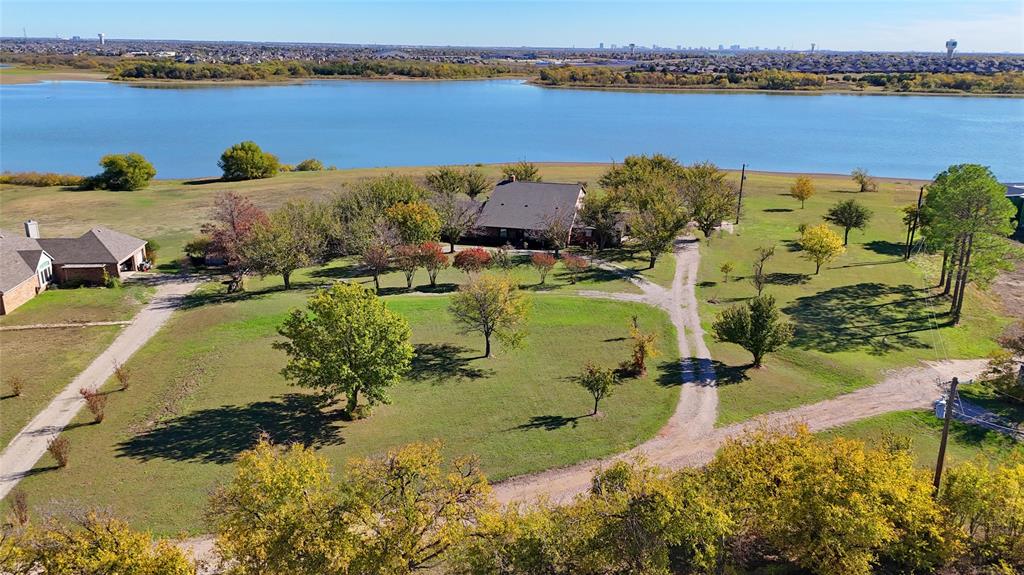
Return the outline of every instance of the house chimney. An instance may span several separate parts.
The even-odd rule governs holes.
[[[39,226],[37,221],[33,220],[29,220],[24,223],[24,228],[26,237],[36,239],[40,239]]]

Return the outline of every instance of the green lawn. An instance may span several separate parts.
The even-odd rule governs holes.
[[[848,178],[816,177],[817,194],[801,210],[799,202],[787,196],[791,177],[761,174],[756,183],[745,188],[743,221],[733,235],[717,236],[703,245],[697,296],[711,354],[715,360],[720,384],[719,425],[735,423],[763,413],[818,401],[880,381],[886,369],[914,364],[919,360],[984,357],[997,348],[993,340],[1007,324],[996,302],[986,294],[970,289],[961,326],[948,326],[948,300],[936,294],[937,265],[934,258],[920,255],[907,264],[900,255],[906,231],[901,221],[900,208],[917,200],[917,183],[886,181],[877,193],[857,194]],[[748,279],[756,247],[776,245],[776,254],[767,265],[770,283],[765,290],[796,325],[796,334],[789,347],[767,358],[764,369],[749,369],[750,355],[735,345],[715,343],[709,331],[717,313],[756,294]],[[867,231],[852,231],[847,253],[814,275],[814,264],[801,258],[795,243],[799,223],[817,224],[829,206],[850,197],[864,203],[875,213]],[[736,267],[730,282],[725,283],[719,268],[727,260]]]
[[[218,303],[201,295],[193,299],[196,306],[177,314],[129,363],[136,375],[131,390],[111,393],[106,420],[100,425],[82,425],[65,432],[72,445],[72,462],[66,470],[41,472],[24,480],[24,487],[35,502],[71,495],[85,503],[109,506],[135,523],[163,534],[204,531],[201,516],[210,487],[230,474],[232,459],[264,430],[279,442],[300,442],[315,446],[339,467],[350,457],[380,453],[388,448],[416,440],[444,439],[447,455],[476,453],[492,480],[622,451],[652,436],[671,415],[678,397],[678,367],[674,331],[666,314],[643,305],[546,294],[535,296],[528,337],[522,350],[508,351],[499,347],[497,357],[481,360],[482,338],[457,334],[446,313],[447,296],[392,296],[387,305],[410,320],[418,355],[412,375],[392,391],[393,405],[377,407],[367,420],[344,422],[337,411],[320,412],[312,407],[304,390],[288,386],[279,373],[285,357],[270,346],[278,337],[275,330],[289,309],[302,304],[308,292],[250,292],[242,298]],[[603,418],[587,417],[591,403],[586,392],[567,379],[589,361],[612,366],[628,356],[628,323],[632,315],[659,334],[663,353],[646,379],[626,381],[601,407]],[[48,456],[38,466],[44,469],[51,465]]]
[[[877,444],[887,433],[910,438],[912,451],[919,466],[934,469],[941,437],[942,423],[931,411],[900,411],[866,419],[821,433],[826,436],[840,436]],[[946,463],[968,460],[979,456],[993,460],[1015,451],[1024,452],[1024,444],[1017,443],[1005,435],[955,421],[951,424]]]
[[[0,400],[0,450],[43,407],[82,370],[109,345],[121,330],[120,326],[94,326],[92,327],[0,331],[0,355],[3,361]],[[0,316],[0,326],[72,322],[129,320],[152,294],[152,288],[140,286],[127,286],[122,288],[83,288],[46,291],[5,316]],[[9,380],[14,377],[22,379],[25,388],[21,397],[14,397],[10,395]]]

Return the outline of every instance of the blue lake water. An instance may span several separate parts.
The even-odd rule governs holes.
[[[256,87],[151,88],[99,82],[54,82],[0,87],[0,169],[95,173],[99,157],[106,153],[138,151],[154,162],[160,177],[194,177],[219,174],[215,163],[224,147],[249,138],[290,164],[312,156],[339,167],[387,166],[516,161],[610,161],[634,153],[664,152],[686,162],[708,159],[728,168],[744,163],[756,170],[847,173],[859,165],[877,175],[928,178],[951,163],[974,162],[990,165],[1000,179],[1024,181],[1024,99],[959,97],[687,93],[636,93],[538,88],[513,80],[457,82],[331,81]]]

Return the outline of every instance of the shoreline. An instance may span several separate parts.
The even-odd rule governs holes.
[[[879,90],[874,91],[832,88],[826,88],[818,90],[799,89],[789,90],[776,90],[749,88],[719,88],[700,86],[689,87],[677,86],[599,86],[582,84],[578,85],[558,85],[546,84],[533,79],[525,83],[535,87],[551,89],[597,91],[631,93],[661,93],[728,94],[752,94],[806,96],[839,95],[864,96],[922,96],[939,97],[944,96],[953,97],[1024,98],[1024,94],[952,92],[898,92]]]
[[[554,85],[541,82],[533,75],[511,75],[469,78],[429,78],[402,76],[383,76],[375,77],[353,76],[316,76],[300,78],[295,77],[253,80],[227,79],[184,80],[168,79],[111,79],[105,73],[92,70],[56,69],[52,71],[0,72],[0,85],[18,85],[35,84],[51,81],[86,81],[145,87],[260,87],[304,84],[316,81],[392,82],[464,82],[506,80],[520,80],[526,85],[548,89],[598,91],[627,93],[686,94],[751,94],[803,96],[839,95],[862,96],[910,96],[992,98],[1024,98],[1023,94],[954,92],[898,92],[879,90],[858,90],[843,88],[776,90],[749,88],[718,88],[706,86],[685,87],[681,86],[632,86]],[[16,66],[8,70],[20,70]]]

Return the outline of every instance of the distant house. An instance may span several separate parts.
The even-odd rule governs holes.
[[[104,280],[104,275],[121,278],[127,272],[138,270],[145,257],[146,241],[105,227],[96,227],[76,238],[40,238],[38,222],[26,221],[24,236],[0,231],[0,315],[8,313],[47,288],[50,283],[99,284]]]
[[[1016,206],[1017,210],[1016,218],[1017,220],[1017,229],[1016,233],[1020,235],[1024,235],[1024,183],[1007,183],[1006,186],[1007,190],[1006,197]]]
[[[587,192],[582,184],[512,181],[498,184],[483,206],[476,224],[476,233],[479,238],[499,243],[508,243],[520,248],[532,241],[540,244],[540,237],[553,221],[560,220],[566,224],[570,236],[566,239],[572,241],[572,230],[577,224],[577,213]]]

